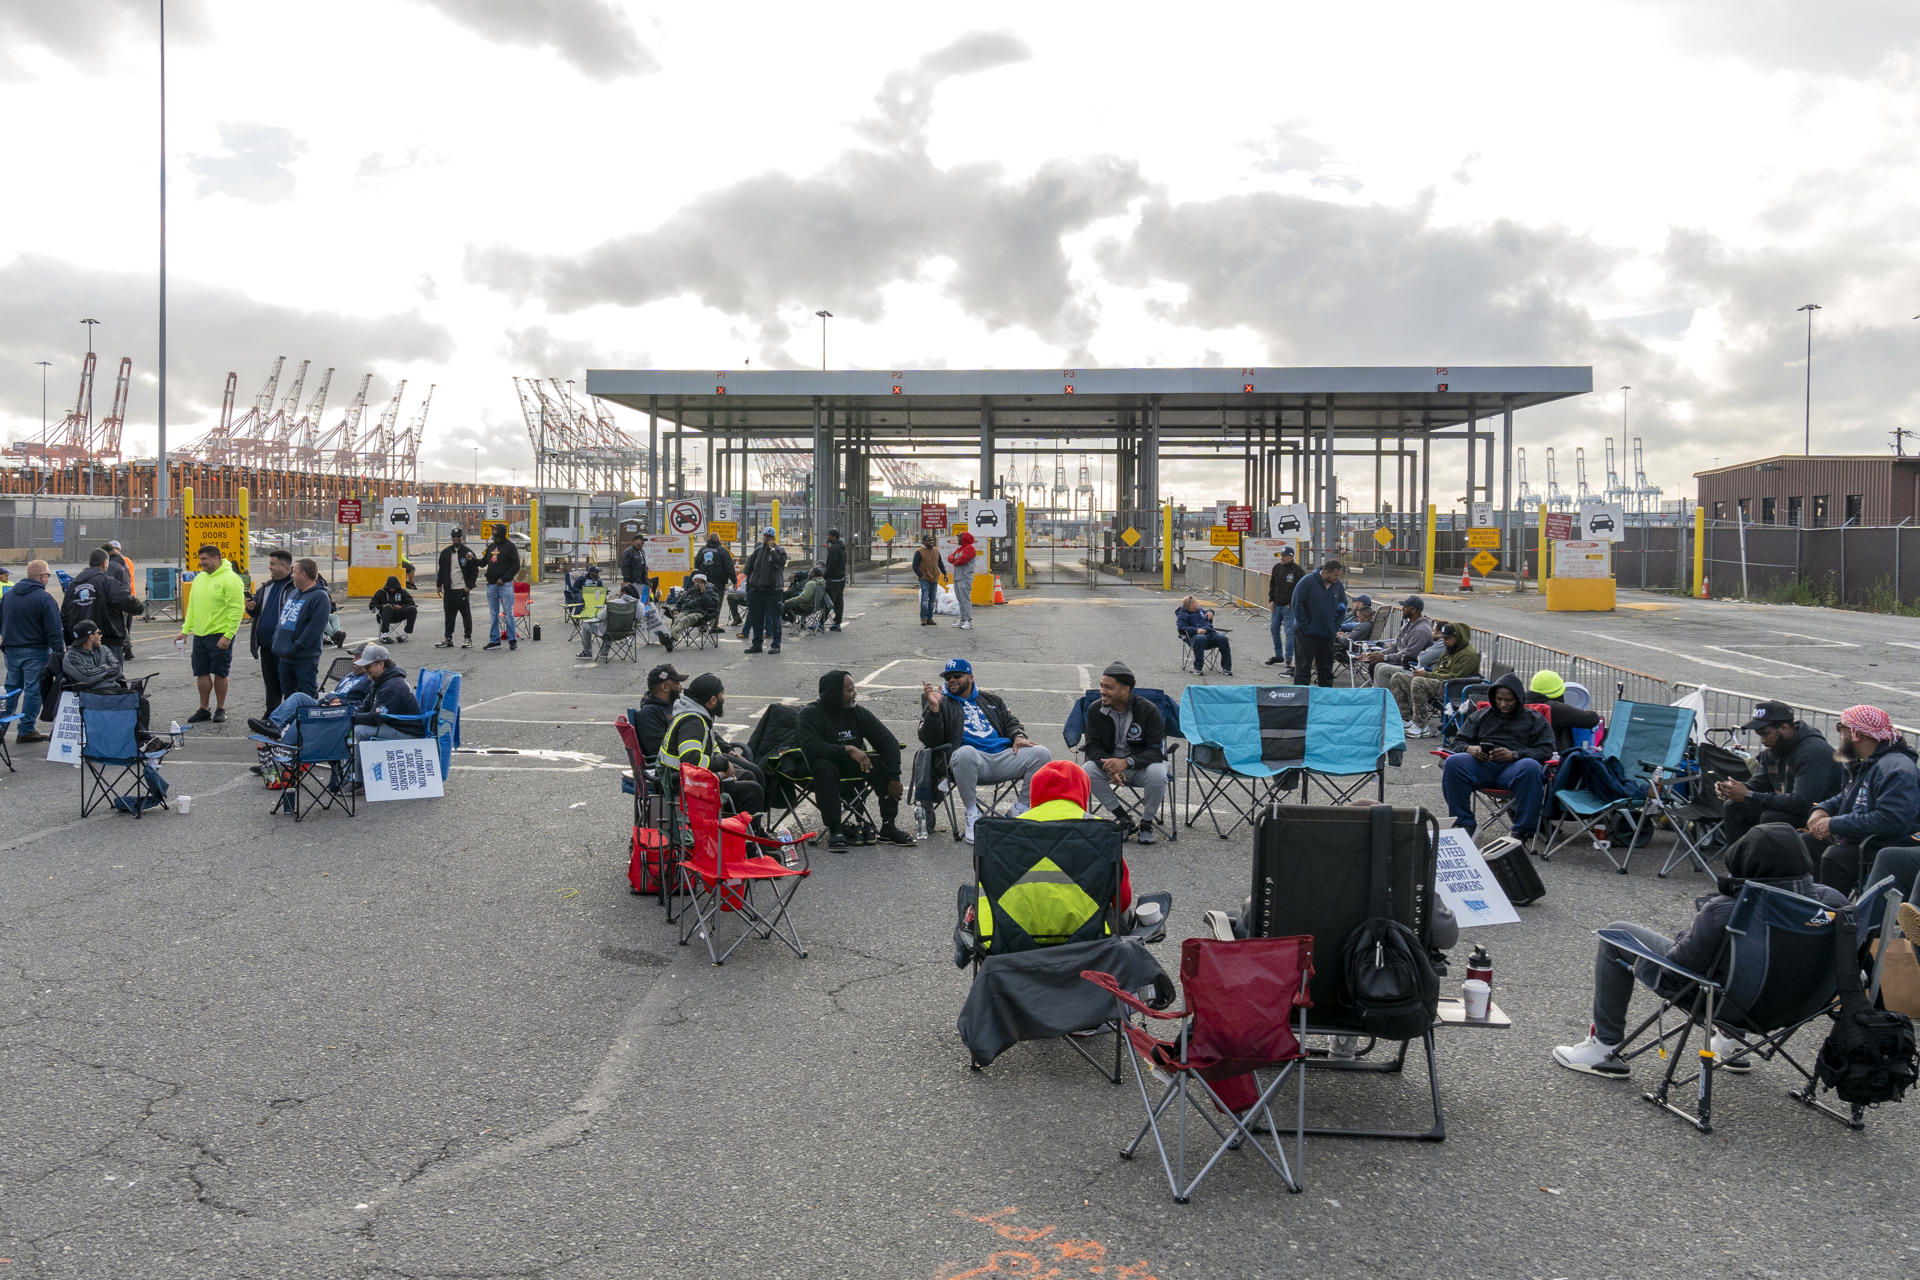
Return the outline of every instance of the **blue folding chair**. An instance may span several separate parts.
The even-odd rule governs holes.
[[[1264,731],[1260,715],[1261,701],[1278,695],[1291,704],[1304,703],[1310,695],[1304,686],[1216,686],[1188,685],[1182,693],[1183,723],[1190,746],[1186,796],[1187,826],[1196,823],[1194,788],[1199,787],[1198,809],[1210,819],[1219,837],[1227,838],[1295,785],[1300,773],[1298,761],[1304,756],[1306,727],[1304,715],[1295,729]],[[1224,799],[1232,808],[1235,820],[1224,828],[1214,806]]]
[[[1666,803],[1660,792],[1663,779],[1685,770],[1694,716],[1692,708],[1616,701],[1613,720],[1608,727],[1600,758],[1616,768],[1630,795],[1612,798],[1581,789],[1555,789],[1550,796],[1545,820],[1553,825],[1553,835],[1539,855],[1545,861],[1562,846],[1598,827],[1610,827],[1617,816],[1629,820],[1630,834],[1623,856],[1615,859],[1609,840],[1595,841],[1617,872],[1626,875],[1634,848],[1641,843],[1641,832]],[[1570,818],[1577,824],[1569,834],[1560,832],[1564,820]]]
[[[269,765],[278,769],[285,783],[271,811],[291,813],[297,823],[315,808],[343,808],[349,817],[355,813],[355,780],[353,768],[353,707],[345,705],[301,706],[281,739],[250,735],[250,739],[265,751]],[[325,766],[324,781],[319,775],[321,766]]]
[[[24,719],[24,710],[16,710],[0,716],[0,760],[9,772],[16,772],[8,749],[5,734],[9,727]],[[0,707],[14,705],[14,700],[21,697],[23,690],[17,689],[0,690]]]
[[[382,712],[382,721],[419,729],[419,737],[435,740],[437,744],[442,780],[447,778],[452,753],[458,742],[459,693],[462,679],[459,674],[435,669],[422,669],[416,683],[416,700],[421,708],[421,715],[411,716]]]
[[[77,696],[81,719],[82,817],[87,817],[103,803],[110,803],[115,810],[141,817],[147,808],[166,807],[167,786],[157,767],[179,739],[166,739],[168,746],[143,752],[138,731],[139,693],[130,691],[106,694],[81,692]]]

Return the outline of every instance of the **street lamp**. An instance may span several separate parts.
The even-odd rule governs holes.
[[[89,354],[93,354],[93,327],[103,323],[97,319],[91,318],[83,318],[79,322],[88,327],[88,350]]]
[[[1823,308],[1818,304],[1808,303],[1795,310],[1807,313],[1806,361],[1804,424],[1805,437],[1804,442],[1804,456],[1810,456],[1810,408],[1811,386],[1811,352],[1813,321],[1813,313]]]
[[[825,371],[827,367],[827,327],[826,322],[834,315],[828,310],[823,309],[815,312],[816,316],[822,320],[822,370]]]
[[[51,362],[45,359],[35,362],[43,371],[43,427],[41,440],[44,445],[46,438],[48,422],[47,397],[47,372],[50,367]]]
[[[477,459],[479,450],[478,446],[473,446],[473,482],[477,487]]]
[[[1626,502],[1628,453],[1629,449],[1628,394],[1632,388],[1628,385],[1620,386],[1622,394],[1622,445],[1618,478],[1619,497],[1624,509]]]

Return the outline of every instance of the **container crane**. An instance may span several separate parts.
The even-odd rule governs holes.
[[[1644,512],[1657,512],[1663,491],[1660,487],[1650,484],[1644,469],[1643,458],[1643,438],[1636,436],[1633,440],[1634,493],[1640,500],[1639,509]]]
[[[1561,489],[1558,483],[1555,450],[1550,446],[1546,451],[1547,504],[1551,510],[1564,511],[1572,504],[1567,494]]]
[[[1582,505],[1595,499],[1588,483],[1584,447],[1577,447],[1575,454],[1576,492],[1576,501]]]
[[[1515,449],[1517,492],[1517,504],[1524,509],[1539,505],[1538,496],[1532,492],[1528,476],[1525,447]]]

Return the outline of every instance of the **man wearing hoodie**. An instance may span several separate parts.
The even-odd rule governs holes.
[[[915,837],[897,827],[896,819],[902,795],[900,742],[871,712],[857,704],[857,689],[851,673],[835,669],[819,678],[819,698],[802,709],[798,718],[798,743],[810,766],[815,802],[829,836],[828,850],[843,853],[850,844],[850,834],[841,827],[842,782],[865,777],[876,796],[882,823],[877,833],[868,828],[860,833],[862,844],[882,842],[911,847]]]
[[[1829,907],[1846,908],[1846,896],[1811,878],[1811,865],[1793,828],[1780,822],[1756,827],[1727,850],[1727,876],[1717,882],[1718,892],[1703,903],[1689,928],[1675,940],[1632,922],[1616,921],[1606,928],[1625,931],[1675,964],[1711,979],[1726,976],[1715,971],[1722,958],[1727,923],[1743,883],[1751,880],[1820,901]],[[1684,993],[1688,985],[1666,970],[1622,952],[1603,940],[1598,946],[1594,975],[1594,993],[1588,1038],[1578,1043],[1553,1049],[1554,1061],[1571,1070],[1616,1079],[1627,1078],[1630,1066],[1617,1055],[1625,1036],[1627,1010],[1636,979],[1664,998]],[[1712,1039],[1712,1051],[1719,1056],[1737,1051],[1737,1043],[1716,1033]],[[1750,1064],[1744,1059],[1721,1068],[1744,1072]]]
[[[60,609],[65,639],[72,645],[78,623],[82,621],[94,621],[102,638],[101,644],[117,654],[124,647],[129,618],[141,612],[142,606],[118,579],[108,572],[109,557],[105,550],[95,550],[90,554],[88,566],[75,575],[67,587]]]
[[[1723,837],[1729,844],[1762,822],[1784,822],[1797,827],[1805,823],[1817,802],[1841,790],[1846,782],[1843,766],[1835,757],[1833,748],[1819,732],[1797,720],[1791,707],[1776,701],[1758,703],[1745,728],[1758,734],[1762,747],[1759,757],[1761,775],[1744,781],[1723,780],[1715,788],[1724,805]]]
[[[1294,683],[1301,686],[1312,683],[1317,669],[1318,684],[1331,688],[1335,637],[1346,597],[1342,579],[1344,567],[1338,560],[1328,559],[1317,572],[1304,576],[1296,586],[1291,604],[1295,648]]]
[[[840,631],[844,612],[844,594],[848,577],[848,559],[847,548],[838,529],[829,529],[827,533],[823,569],[827,593],[833,605],[833,618],[829,630]]]
[[[1846,779],[1840,792],[1816,803],[1809,815],[1804,840],[1808,854],[1818,859],[1818,880],[1845,894],[1862,886],[1863,848],[1867,840],[1902,841],[1920,830],[1920,774],[1913,749],[1908,747],[1883,709],[1858,704],[1843,711],[1839,719]]]
[[[506,523],[495,524],[482,562],[486,585],[486,594],[490,623],[488,650],[497,650],[504,639],[510,651],[518,650],[513,615],[513,586],[521,567],[518,549],[509,538]]]
[[[782,596],[787,554],[778,544],[776,528],[769,526],[763,530],[761,545],[748,556],[745,568],[746,577],[747,617],[744,635],[750,642],[744,652],[751,654],[762,653],[765,642],[770,640],[770,653],[777,654],[781,651]]]
[[[1027,807],[1032,777],[1051,759],[1050,752],[1027,737],[1022,724],[999,696],[978,688],[970,661],[956,657],[945,662],[939,687],[930,681],[923,684],[923,707],[917,737],[928,748],[951,747],[948,766],[965,808],[964,840],[971,842],[979,812],[977,785],[1017,780],[1020,784],[1019,809]]]
[[[230,562],[224,559],[218,547],[210,544],[198,548],[199,573],[194,576],[179,639],[190,644],[190,669],[196,679],[200,706],[188,719],[190,723],[224,722],[233,642],[244,614],[244,585]],[[209,695],[215,700],[210,712]]]
[[[959,612],[959,620],[953,625],[959,629],[973,629],[971,595],[977,566],[978,554],[974,537],[970,531],[964,531],[958,535],[958,547],[948,558],[952,571],[953,588]]]
[[[1394,640],[1383,650],[1362,655],[1361,661],[1369,665],[1374,688],[1389,688],[1392,676],[1417,664],[1420,654],[1433,644],[1433,623],[1424,614],[1424,600],[1415,594],[1399,602],[1403,625]]]
[[[380,631],[380,642],[385,643],[401,642],[411,635],[418,618],[418,608],[413,596],[404,588],[396,574],[388,578],[384,586],[373,594],[368,607],[376,616]],[[396,632],[396,626],[404,623],[404,632]]]
[[[63,658],[65,646],[59,610],[45,587],[52,574],[46,561],[37,559],[28,562],[21,581],[0,596],[0,649],[4,649],[7,689],[14,691],[5,701],[5,711],[12,714],[17,696],[23,713],[17,740],[24,745],[48,740],[35,728],[41,708],[41,678],[50,662]]]
[[[311,558],[302,558],[294,563],[289,586],[281,598],[280,613],[272,632],[273,652],[278,661],[280,688],[283,698],[298,692],[313,698],[317,693],[319,656],[326,639],[333,604],[318,573],[317,562]]]
[[[722,794],[733,802],[734,812],[751,815],[758,831],[765,808],[763,780],[758,768],[743,755],[727,750],[729,745],[715,734],[715,720],[724,713],[725,691],[721,677],[705,672],[693,679],[672,706],[673,715],[662,740],[658,758],[708,768],[719,777]]]
[[[1530,840],[1537,826],[1544,790],[1544,764],[1554,753],[1554,731],[1547,719],[1524,705],[1524,688],[1517,674],[1508,673],[1493,684],[1489,705],[1470,714],[1454,739],[1455,751],[1445,759],[1441,782],[1443,794],[1456,826],[1472,836],[1476,829],[1472,797],[1476,791],[1495,787],[1512,795],[1513,833],[1523,841]]]
[[[1443,696],[1446,681],[1478,675],[1481,660],[1473,647],[1471,630],[1465,623],[1442,623],[1438,627],[1438,634],[1444,646],[1444,652],[1428,671],[1414,666],[1391,675],[1389,686],[1405,722],[1405,734],[1409,737],[1427,737],[1427,709]]]

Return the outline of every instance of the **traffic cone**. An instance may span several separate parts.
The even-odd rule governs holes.
[[[1005,605],[1006,599],[999,576],[995,574],[994,581],[993,604],[998,605]]]
[[[1463,592],[1472,592],[1473,588],[1469,571],[1463,567],[1459,589]]]

